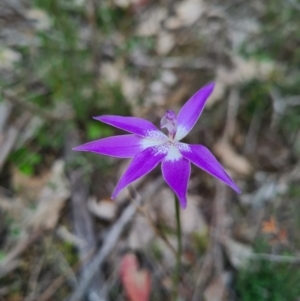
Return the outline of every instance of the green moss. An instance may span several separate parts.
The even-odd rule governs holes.
[[[300,278],[300,272],[296,268],[286,264],[279,264],[263,261],[261,262],[254,262],[250,264],[248,268],[238,272],[236,284],[236,289],[240,300],[243,301],[289,301],[296,300],[300,295],[300,288],[299,284]]]
[[[249,263],[247,267],[237,272],[235,287],[240,301],[291,301],[296,300],[300,295],[300,288],[299,284],[300,278],[300,272],[298,268],[290,264],[270,262],[271,261],[254,261]],[[254,250],[259,253],[268,253],[270,248],[268,242],[262,238],[256,240],[254,244]],[[293,256],[289,252],[282,254]]]

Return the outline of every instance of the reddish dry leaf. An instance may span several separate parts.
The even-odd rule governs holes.
[[[127,254],[121,259],[120,270],[120,274],[122,283],[128,297],[129,301],[148,301],[150,296],[151,280],[149,271],[143,269],[139,270],[138,262],[136,256],[133,254]]]
[[[275,245],[279,243],[283,244],[287,244],[288,243],[287,234],[286,230],[282,229],[280,229],[275,238],[270,241],[271,246],[272,245]]]
[[[281,243],[286,243],[288,242],[287,235],[287,231],[283,229],[281,229],[278,235],[278,238]]]
[[[266,221],[262,223],[262,232],[267,234],[271,233],[276,234],[278,231],[277,224],[276,226],[276,221],[274,217],[272,217],[271,216],[270,221]]]

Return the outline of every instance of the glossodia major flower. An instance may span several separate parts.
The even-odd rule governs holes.
[[[160,128],[166,128],[168,133],[167,135],[162,132],[154,125],[150,122],[141,118],[106,115],[93,118],[102,122],[131,133],[126,135],[114,136],[90,142],[74,148],[77,151],[86,151],[121,158],[133,158],[128,168],[119,181],[112,195],[113,200],[118,195],[121,190],[137,179],[147,174],[154,169],[157,165],[161,163],[162,174],[164,179],[177,196],[182,207],[185,208],[187,204],[187,191],[189,179],[191,171],[191,163],[202,169],[226,184],[240,194],[240,190],[211,152],[205,146],[196,144],[188,144],[180,142],[193,128],[200,116],[204,108],[206,101],[212,92],[214,87],[213,83],[202,88],[189,99],[181,109],[177,116],[173,111],[168,110],[161,120]]]

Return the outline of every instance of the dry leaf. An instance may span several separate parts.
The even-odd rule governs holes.
[[[135,218],[128,239],[129,248],[134,249],[132,250],[137,250],[149,247],[151,241],[155,238],[155,234],[145,216],[139,215]]]
[[[186,0],[188,1],[179,2],[175,9],[178,17],[182,22],[182,25],[187,26],[189,26],[196,22],[204,11],[204,6],[203,1],[197,0]]]
[[[50,170],[38,176],[28,176],[21,172],[16,168],[12,166],[12,181],[14,189],[16,189],[23,198],[29,200],[37,199],[48,180],[50,179],[51,174]]]
[[[167,14],[167,10],[164,8],[159,7],[151,10],[149,10],[140,18],[142,19],[137,29],[137,35],[142,36],[151,36],[156,34],[161,30],[161,26],[160,23],[166,18]]]
[[[287,235],[287,231],[284,229],[279,229],[277,225],[277,223],[273,215],[270,219],[270,221],[266,221],[262,223],[262,232],[266,234],[273,234],[272,237],[276,236],[275,237],[275,238],[271,240],[270,241],[271,244],[283,243],[284,244],[288,243]]]
[[[145,301],[149,300],[150,296],[151,282],[150,272],[144,269],[139,270],[138,260],[134,254],[127,254],[122,258],[120,268],[120,274],[122,283],[128,297],[129,301]]]
[[[250,162],[244,157],[236,153],[232,147],[227,141],[221,140],[213,145],[213,149],[215,153],[227,167],[237,173],[245,176],[251,174],[252,170]]]
[[[175,73],[173,71],[167,70],[163,70],[161,74],[161,81],[165,84],[169,86],[171,86],[175,85],[177,81],[177,77]]]
[[[59,226],[56,232],[56,233],[63,241],[73,245],[79,248],[81,248],[85,246],[86,245],[86,241],[83,240],[78,237],[68,230],[66,226]]]
[[[174,30],[179,28],[183,26],[183,24],[182,19],[181,21],[178,17],[172,16],[170,17],[166,20],[164,25],[166,26],[164,27],[170,30]]]
[[[31,9],[26,12],[26,18],[30,20],[33,24],[36,30],[43,31],[41,30],[46,30],[50,28],[52,24],[52,21],[49,16],[46,12],[40,9]]]
[[[210,108],[211,107],[220,100],[222,99],[225,94],[226,90],[226,85],[223,83],[219,81],[216,81],[215,84],[214,89],[212,93],[209,97],[206,104],[206,108]]]
[[[104,62],[101,66],[101,74],[105,82],[113,84],[119,82],[121,77],[121,69],[114,63],[110,63]]]
[[[13,68],[15,63],[19,62],[21,59],[21,54],[18,52],[9,48],[0,49],[0,70],[3,69],[11,69]]]
[[[50,229],[54,228],[58,220],[60,212],[66,201],[70,195],[69,183],[65,176],[64,169],[64,161],[58,160],[54,162],[51,170],[51,174],[49,180],[44,188],[41,192],[38,205],[36,210],[28,219],[28,225],[35,229]]]
[[[248,82],[254,79],[264,80],[268,78],[271,73],[275,70],[276,66],[271,62],[264,62],[253,59],[247,60],[241,57],[237,56],[232,58],[233,67],[230,69],[221,66],[217,70],[217,80],[229,86],[234,85],[241,83]]]
[[[288,243],[287,235],[287,231],[285,229],[282,229],[279,231],[278,238],[281,243]]]
[[[132,0],[114,0],[114,4],[117,6],[124,8],[128,8],[132,3]]]
[[[123,75],[121,79],[122,92],[126,98],[127,102],[133,107],[136,106],[138,102],[138,98],[141,94],[143,89],[144,89],[144,85],[141,79],[135,78],[130,77]]]
[[[253,251],[251,247],[247,245],[238,242],[228,237],[227,237],[222,240],[225,247],[225,250],[228,257],[232,265],[236,268],[244,267],[249,261],[253,255]]]
[[[94,198],[89,198],[87,205],[90,212],[94,215],[101,219],[108,221],[112,221],[116,216],[117,211],[117,207],[116,203],[109,199],[110,200],[102,200],[99,202]]]
[[[4,197],[5,196],[0,196],[0,208],[2,212],[2,210],[5,212],[9,213],[10,217],[11,217],[16,221],[20,221],[18,220],[22,219],[22,216],[25,212],[27,208],[26,207],[23,200],[19,198],[12,199]]]
[[[143,2],[147,2],[147,0],[114,0],[114,3],[118,6],[123,8],[127,8],[131,6],[141,6],[145,3]]]
[[[266,233],[267,234],[272,233],[274,234],[278,232],[278,230],[275,219],[273,216],[270,219],[270,221],[266,221],[262,223],[262,232]]]
[[[156,52],[160,55],[165,55],[169,53],[173,48],[175,45],[175,40],[173,35],[172,34],[165,31],[160,31],[158,35],[156,47]]]
[[[204,293],[204,297],[206,301],[220,301],[224,300],[224,296],[225,296],[227,292],[227,288],[226,283],[227,273],[223,273],[218,275],[217,275],[208,286],[205,290]]]

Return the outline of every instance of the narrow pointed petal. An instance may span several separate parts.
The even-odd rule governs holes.
[[[184,138],[192,129],[196,123],[200,116],[204,108],[206,102],[208,98],[212,92],[214,87],[214,83],[211,83],[201,89],[197,92],[187,101],[178,114],[177,119],[177,132],[175,138],[178,141]]]
[[[168,152],[163,149],[161,150],[156,146],[150,147],[139,153],[134,157],[128,168],[119,181],[113,193],[112,198],[114,199],[119,193],[123,189],[131,183],[141,177],[147,174],[155,168],[163,159]]]
[[[207,148],[202,145],[190,145],[182,143],[178,143],[181,145],[179,149],[182,155],[191,162],[208,173],[220,180],[229,186],[238,193],[242,192],[241,191],[224,169],[211,152]]]
[[[133,158],[136,154],[140,152],[144,149],[143,146],[143,141],[144,139],[135,135],[121,135],[119,136],[115,136],[97,140],[87,143],[77,147],[73,148],[73,150],[78,151],[84,151],[96,153],[115,157],[124,158]]]
[[[102,115],[104,116],[95,117],[93,118],[107,124],[134,134],[139,135],[137,136],[147,137],[155,139],[157,137],[161,137],[165,136],[162,132],[157,129],[157,127],[150,122],[144,119],[135,117],[128,117],[112,115]]]
[[[183,157],[179,158],[181,159],[175,160],[163,160],[162,165],[162,173],[164,178],[166,182],[175,193],[177,196],[182,208],[186,208],[187,202],[187,193],[188,183],[190,176],[191,169],[189,161]]]

